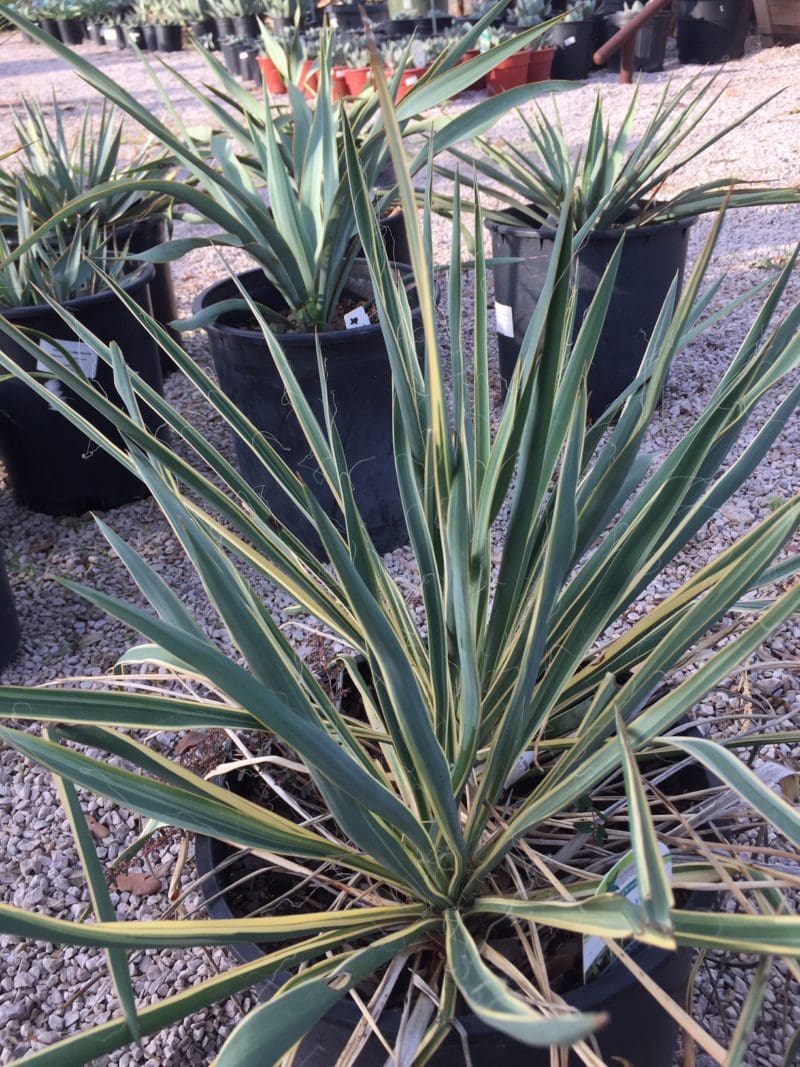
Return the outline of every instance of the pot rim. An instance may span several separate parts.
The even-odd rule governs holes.
[[[632,235],[648,236],[655,231],[664,232],[671,228],[686,230],[697,222],[699,214],[688,218],[678,219],[668,219],[652,222],[646,222],[642,225],[624,225],[592,230],[589,237],[593,240],[619,240],[623,234]],[[538,227],[532,222],[508,223],[489,218],[485,220],[485,226],[493,233],[526,236],[533,234],[544,239],[554,239],[557,230],[544,224]],[[640,215],[631,211],[631,224]],[[509,214],[521,209],[512,207],[507,210]]]
[[[293,332],[275,333],[275,337],[282,346],[299,347],[311,346],[315,348],[317,338],[327,346],[340,345],[381,330],[381,323],[371,323],[364,326],[341,330],[322,330],[315,332]],[[235,284],[234,280],[229,276],[220,279],[203,289],[194,300],[192,307],[195,314],[212,306],[217,300],[213,299],[222,288]],[[234,338],[263,341],[263,335],[260,330],[247,329],[227,325],[217,320],[202,328],[210,333],[214,332]],[[267,284],[272,285],[260,266],[241,272],[237,272],[234,277],[246,286],[251,279],[263,278]],[[411,274],[411,265],[390,261],[392,266],[402,268]],[[359,257],[355,259],[354,264],[366,264],[367,260]]]
[[[639,984],[634,974],[615,958],[599,975],[582,985],[565,993],[563,998],[570,1006],[582,1011],[598,1010],[609,1000]],[[214,866],[211,848],[215,839],[202,834],[195,834],[195,858],[198,874],[204,876],[200,886],[203,902],[212,918],[236,919],[225,899],[224,892],[209,904],[207,900],[222,890],[216,875],[210,873]],[[688,948],[669,950],[635,941],[628,953],[640,968],[652,973],[670,958],[682,953],[693,952]],[[326,1017],[345,1025],[355,1024],[360,1015],[348,997],[334,1004]],[[467,1013],[456,1018],[469,1036],[479,1037],[497,1032],[473,1013]],[[255,942],[237,942],[229,945],[230,951],[242,961],[248,963],[263,958],[265,954]],[[259,984],[272,996],[294,973],[290,971],[277,971]],[[695,891],[690,893],[683,906],[686,911],[700,910],[703,893]],[[395,1018],[399,1021],[402,1013],[401,1009],[385,1009],[381,1016],[391,1023]],[[224,779],[235,771],[215,778],[214,783],[224,788]]]
[[[148,285],[153,281],[155,274],[155,265],[145,262],[120,278],[118,283],[126,292],[141,282]],[[50,305],[29,305],[6,308],[0,307],[0,316],[9,319],[13,314],[13,321],[17,322],[42,315],[54,313]],[[68,310],[79,310],[100,303],[110,297],[116,300],[116,296],[110,288],[105,288],[95,293],[65,301],[61,306]]]

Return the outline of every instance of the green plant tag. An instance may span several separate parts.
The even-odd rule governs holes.
[[[609,870],[598,886],[595,896],[607,893],[618,894],[634,904],[639,904],[642,900],[633,852],[629,851]],[[583,935],[583,969],[584,983],[598,976],[613,959],[602,938],[590,935]],[[659,851],[662,856],[668,877],[671,882],[672,872],[672,857],[666,845],[659,843]]]

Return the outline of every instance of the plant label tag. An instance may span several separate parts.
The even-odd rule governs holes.
[[[418,77],[415,73],[414,75],[406,75],[405,82],[408,87],[414,84],[418,81]]]
[[[346,329],[352,329],[370,325],[370,321],[368,316],[364,307],[361,306],[348,313],[344,317],[345,325]]]
[[[513,309],[510,305],[506,305],[499,302],[495,302],[495,316],[496,332],[501,335],[506,337],[513,338],[514,334],[513,313]]]
[[[239,53],[239,59],[242,60],[248,60],[250,55],[250,53],[246,51],[243,51]]]
[[[605,893],[619,894],[633,904],[640,904],[642,900],[633,852],[628,852],[609,870],[598,886],[595,896]],[[611,957],[602,938],[594,936],[583,936],[583,972],[584,982],[595,976],[611,961]],[[659,851],[663,860],[668,879],[672,881],[672,857],[666,845],[659,843]]]
[[[563,47],[570,47],[576,43],[576,37],[572,36],[566,39],[565,39],[563,43]]]
[[[73,369],[72,362],[76,365],[87,379],[93,380],[97,376],[98,354],[89,345],[80,340],[58,340],[57,346],[47,341],[43,340],[38,344],[42,351],[62,366]],[[49,368],[43,361],[37,360],[37,370],[46,372]],[[66,356],[65,351],[71,359]]]
[[[536,754],[532,751],[525,751],[518,759],[508,776],[504,784],[504,789],[508,790],[526,773],[534,763]]]
[[[102,28],[102,35],[105,40],[115,40],[117,37],[117,32],[116,27],[111,26],[107,26]]]

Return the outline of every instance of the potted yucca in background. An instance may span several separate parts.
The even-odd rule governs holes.
[[[571,0],[564,8],[565,16],[550,32],[550,42],[556,49],[552,66],[552,76],[559,79],[580,80],[587,78],[592,68],[592,58],[595,46],[597,20],[603,18],[599,13],[601,0]]]
[[[597,418],[628,385],[640,363],[665,298],[676,276],[680,285],[686,262],[689,228],[699,215],[719,210],[723,203],[733,207],[797,203],[800,199],[798,187],[771,187],[768,182],[752,186],[731,177],[673,192],[685,165],[707,152],[769,100],[711,134],[704,134],[703,123],[726,88],[711,80],[700,86],[693,78],[675,90],[668,82],[653,112],[634,141],[631,131],[639,108],[636,89],[616,133],[606,121],[600,96],[596,98],[584,151],[576,158],[572,155],[557,110],[553,119],[540,108],[531,120],[519,112],[529,143],[479,138],[477,153],[454,149],[453,154],[488,180],[480,189],[501,202],[502,208],[488,212],[494,257],[502,261],[494,267],[497,331],[502,378],[510,378],[528,322],[538,303],[551,254],[556,227],[569,189],[576,188],[573,221],[576,235],[579,321],[619,244],[623,246],[612,306],[589,378],[589,416]],[[439,172],[453,178],[453,168],[438,166]],[[438,201],[447,211],[447,196]]]
[[[573,344],[573,205],[567,197],[542,300],[495,423],[490,409],[487,322],[479,299],[473,330],[464,319],[460,251],[461,204],[456,194],[446,337],[440,336],[429,253],[417,224],[408,229],[426,353],[420,365],[411,307],[383,249],[357,142],[345,128],[347,176],[393,374],[395,457],[418,579],[410,598],[377,555],[355,503],[332,408],[315,415],[266,319],[250,306],[345,527],[341,533],[274,448],[155,322],[140,314],[142,324],[264,463],[324,540],[329,568],[275,523],[269,506],[191,424],[123,366],[129,413],[118,411],[72,369],[52,363],[51,374],[112,418],[130,447],[124,461],[147,482],[198,575],[231,644],[229,655],[198,625],[169,584],[108,527],[103,531],[134,579],[137,603],[68,584],[145,638],[120,664],[148,664],[147,691],[117,673],[103,690],[0,688],[0,708],[20,723],[0,729],[0,739],[55,774],[91,890],[91,921],[66,922],[9,905],[0,906],[0,931],[17,936],[107,949],[121,1015],[47,1048],[47,1057],[94,1061],[217,1000],[273,979],[281,988],[244,1018],[218,1053],[219,1067],[277,1064],[448,1063],[548,1065],[568,1045],[581,1061],[671,1064],[677,1028],[720,1063],[726,1054],[683,1010],[691,947],[726,949],[761,958],[734,1042],[740,1054],[764,993],[767,957],[800,957],[800,924],[787,905],[794,877],[713,834],[701,791],[681,778],[681,764],[702,764],[789,849],[800,843],[798,811],[761,782],[736,753],[785,740],[780,730],[715,742],[686,733],[686,713],[800,607],[796,581],[739,609],[746,592],[795,575],[796,558],[771,566],[800,525],[799,497],[785,500],[758,526],[648,607],[640,596],[763,459],[797,406],[800,308],[771,324],[796,264],[794,258],[773,284],[730,366],[690,431],[658,464],[642,448],[674,353],[729,314],[727,306],[712,312],[702,287],[719,223],[679,299],[674,285],[618,419],[586,430],[587,378],[620,261],[617,249]],[[132,854],[162,825],[213,837],[262,861],[274,886],[251,918],[128,922],[116,915],[77,789],[89,790],[141,814],[147,825]],[[126,967],[127,950],[256,942],[262,955],[146,1006],[137,1006]],[[259,802],[184,768],[149,741],[164,730],[243,730],[242,778],[255,776]],[[257,597],[260,579],[276,584],[335,652],[350,700],[339,704]],[[376,63],[376,78],[403,209],[413,219],[415,197],[390,96]],[[138,405],[156,411],[183,446],[175,453],[143,428]],[[771,416],[749,443],[742,435],[749,416],[777,385]],[[4,367],[42,397],[43,385],[2,356]],[[714,908],[723,887],[734,890],[735,910]],[[475,293],[485,292],[485,266],[477,249]],[[34,344],[0,321],[0,328],[26,348]],[[47,727],[43,736],[19,727],[35,720]]]
[[[233,115],[217,106],[217,94],[197,87],[175,71],[174,76],[208,110],[214,135],[204,147],[187,128],[170,129],[98,69],[55,43],[51,46],[89,82],[149,131],[186,171],[191,182],[141,179],[114,185],[114,191],[150,188],[172,196],[198,217],[215,224],[216,235],[182,238],[141,254],[154,262],[174,258],[195,247],[242,248],[254,262],[251,270],[221,279],[197,298],[196,313],[183,327],[206,327],[218,376],[226,392],[260,430],[281,443],[287,465],[304,472],[328,512],[335,511],[333,495],[317,472],[295,418],[283,401],[284,387],[266,354],[265,342],[244,297],[252,297],[280,337],[316,411],[335,401],[344,451],[353,470],[356,496],[378,547],[386,552],[406,539],[402,504],[392,461],[392,386],[384,339],[378,322],[367,265],[362,261],[348,185],[345,146],[348,129],[356,139],[377,215],[395,202],[391,187],[374,192],[389,159],[382,116],[374,93],[365,93],[346,111],[332,98],[329,35],[322,33],[318,91],[313,108],[298,91],[290,95],[286,112],[274,113],[268,99],[245,94],[210,53],[200,50],[222,91],[235,107]],[[535,39],[542,30],[534,28],[463,65],[459,60],[483,30],[486,18],[439,56],[430,70],[396,106],[396,115],[406,136],[432,127],[416,118],[419,112],[453,96],[509,53]],[[534,97],[538,87],[527,85],[502,101],[483,101],[458,116],[434,123],[433,153],[492,125],[508,106]],[[238,462],[251,485],[266,495],[278,518],[320,551],[324,549],[315,531],[278,488],[256,454],[236,440]],[[68,205],[54,217],[59,220],[112,191],[108,182]],[[317,343],[328,366],[328,394],[319,389]],[[428,162],[428,151],[421,147],[412,164],[415,174]],[[396,94],[401,71],[391,81]],[[277,43],[264,35],[274,53]]]
[[[672,14],[670,10],[664,9],[637,31],[634,46],[634,69],[648,73],[660,72],[663,68]],[[609,39],[627,25],[645,6],[644,0],[625,0],[620,10],[605,15],[607,39]],[[621,51],[617,51],[608,59],[608,68],[613,71],[619,71]]]
[[[0,231],[0,317],[35,333],[36,356],[4,337],[0,342],[3,352],[31,373],[47,371],[47,356],[76,368],[86,380],[96,381],[110,399],[121,402],[112,371],[99,360],[96,350],[86,343],[59,317],[59,308],[66,308],[105,343],[115,342],[120,353],[154,389],[162,390],[158,350],[133,314],[119,308],[116,298],[98,271],[116,277],[137,307],[150,310],[149,287],[153,277],[153,265],[138,265],[114,254],[96,220],[64,230],[57,228],[10,262],[12,247]],[[0,385],[0,453],[12,491],[23,505],[48,514],[79,514],[94,508],[112,508],[147,495],[144,484],[105,452],[91,448],[86,432],[62,419],[52,401],[37,396],[8,377]],[[35,227],[22,185],[18,188],[16,241],[23,243]],[[78,400],[77,409],[85,420],[93,414]],[[57,381],[47,379],[52,396],[61,393]]]
[[[171,231],[171,198],[157,190],[131,189],[129,182],[138,178],[168,178],[174,173],[168,157],[148,143],[130,159],[122,159],[123,125],[116,110],[104,100],[96,117],[88,106],[75,133],[67,133],[64,108],[54,94],[48,118],[39,102],[24,100],[21,112],[11,114],[20,149],[7,167],[0,166],[0,227],[13,244],[17,223],[17,189],[23,183],[31,228],[36,230],[71,201],[97,186],[118,182],[116,194],[112,189],[101,199],[83,208],[98,224],[115,250],[136,253],[166,241]],[[158,263],[148,288],[155,317],[166,326],[178,317],[170,264]]]

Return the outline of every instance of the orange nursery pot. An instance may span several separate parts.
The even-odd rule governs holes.
[[[547,80],[550,76],[555,49],[523,50],[500,62],[487,76],[487,88],[490,96],[521,85]]]
[[[365,88],[369,82],[370,74],[370,67],[359,67],[357,68],[347,68],[345,72],[345,80],[347,91],[350,96],[358,96]]]
[[[341,99],[347,96],[347,87],[346,78],[347,68],[343,66],[333,66],[331,74],[332,91],[333,101]]]
[[[311,70],[314,65],[314,61],[310,59],[305,59],[302,64],[300,74],[300,79],[299,83],[306,98],[311,98],[317,95],[319,81],[319,70]]]
[[[258,56],[257,61],[262,73],[263,79],[269,92],[274,95],[279,94],[285,94],[287,90],[286,86],[277,68],[271,59],[267,56]]]
[[[397,94],[397,101],[401,100],[420,79],[427,71],[430,67],[427,66],[419,68],[410,68],[403,72],[400,79]]]
[[[484,75],[479,78],[470,86],[465,91],[474,91],[486,89],[486,76]],[[460,62],[463,64],[468,62],[478,57],[481,54],[479,49],[472,49],[465,52]]]

